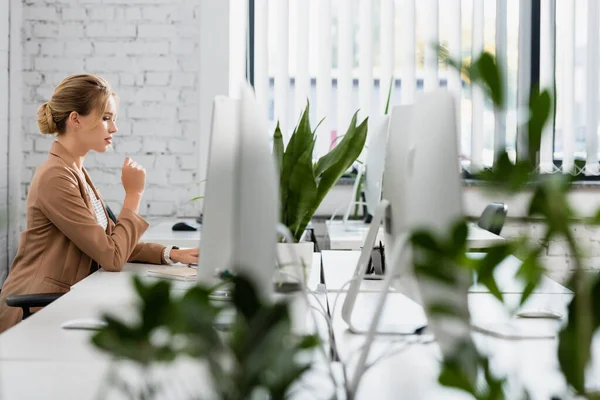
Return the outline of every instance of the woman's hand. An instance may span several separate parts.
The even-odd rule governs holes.
[[[170,253],[170,259],[175,262],[178,262],[184,264],[197,264],[198,262],[199,248],[193,248],[191,249],[172,249]]]
[[[146,176],[146,171],[143,167],[132,160],[131,158],[127,157],[124,162],[122,169],[122,174],[121,178],[123,187],[127,195],[140,195],[144,192]]]

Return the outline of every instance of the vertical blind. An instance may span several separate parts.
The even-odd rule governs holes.
[[[317,156],[323,155],[346,130],[353,113],[359,108],[359,118],[382,115],[391,83],[393,89],[392,104],[413,104],[416,91],[430,91],[445,85],[456,99],[457,119],[466,166],[472,172],[478,172],[507,147],[516,147],[520,154],[527,154],[520,142],[515,143],[516,126],[525,129],[523,110],[529,100],[532,57],[531,2],[462,0],[324,0],[255,0],[254,65],[254,83],[259,101],[270,109],[273,122],[278,121],[287,140],[309,98],[311,101],[311,120],[313,125],[325,118],[317,130]],[[540,2],[540,52],[539,86],[558,95],[555,123],[553,114],[543,131],[539,160],[541,172],[555,172],[554,159],[562,159],[562,171],[571,172],[578,156],[576,141],[585,141],[585,174],[598,175],[598,137],[599,36],[600,8],[597,0],[563,1],[545,0]],[[495,54],[504,79],[506,92],[515,94],[515,101],[505,110],[492,110],[481,89],[465,85],[459,71],[445,68],[438,60],[436,43],[444,45],[453,59],[468,59],[485,49]],[[583,67],[576,63],[576,3],[587,3],[587,25]],[[515,29],[508,22],[510,18],[518,20],[518,57],[510,56],[516,46],[509,43]],[[586,83],[585,88],[576,89],[578,68],[582,70]],[[518,66],[509,74],[509,63],[516,59]],[[508,81],[516,76],[517,87],[510,89]],[[509,7],[518,7],[518,17]],[[582,139],[576,133],[586,131]],[[560,50],[561,58],[554,57]]]

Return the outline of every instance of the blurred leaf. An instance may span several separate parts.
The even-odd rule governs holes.
[[[578,304],[581,300],[581,293],[576,291],[575,295],[568,307],[568,323],[559,333],[558,356],[560,367],[568,383],[580,394],[585,393],[585,381],[586,369],[590,360],[593,334],[597,330],[600,325],[600,281],[597,276],[592,285],[588,304]],[[582,315],[578,312],[581,305],[584,310],[591,311],[589,315]],[[587,332],[580,329],[586,326],[591,329]],[[575,274],[581,274],[581,271],[576,271]],[[578,278],[583,279],[583,274]]]
[[[248,320],[252,320],[262,307],[263,306],[250,280],[244,276],[238,274],[233,279],[235,288],[233,292],[233,302],[237,310],[241,312],[244,317]]]
[[[432,303],[427,305],[428,312],[432,315],[448,317],[457,317],[461,319],[469,317],[469,310],[462,307],[445,302],[443,303]]]
[[[494,246],[488,249],[484,257],[477,262],[477,281],[487,287],[494,296],[501,301],[503,301],[503,297],[498,287],[493,274],[497,266],[503,261],[512,253],[513,249],[511,243],[502,243],[502,244]]]
[[[543,274],[545,270],[543,266],[539,261],[539,255],[543,248],[544,247],[540,246],[529,252],[528,256],[524,259],[519,268],[516,275],[525,285],[523,293],[521,294],[520,305],[523,305],[539,284],[543,277]]]
[[[466,392],[476,397],[477,393],[475,385],[478,367],[480,363],[480,357],[476,349],[472,343],[463,342],[458,344],[453,355],[446,356],[442,362],[442,369],[438,378],[439,383],[444,386],[455,388]]]
[[[455,224],[452,230],[452,236],[449,242],[446,246],[449,257],[456,260],[459,257],[463,256],[467,249],[467,241],[469,229],[467,223],[466,219],[462,219]]]
[[[435,253],[441,253],[441,249],[433,235],[428,232],[429,231],[419,230],[411,234],[410,239],[411,243],[415,246]]]
[[[502,77],[499,66],[496,62],[495,58],[490,52],[483,52],[473,64],[476,73],[477,81],[481,82],[484,89],[493,102],[495,107],[499,109],[504,109],[505,103],[504,83],[502,81]]]
[[[530,163],[533,165],[537,165],[537,155],[541,146],[542,131],[549,118],[552,106],[550,91],[546,90],[540,93],[538,87],[532,90],[530,97],[530,118],[528,124],[528,146]]]

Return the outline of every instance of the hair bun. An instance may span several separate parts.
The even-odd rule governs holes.
[[[47,101],[45,103],[40,106],[38,110],[38,126],[42,134],[53,134],[57,132],[57,127],[55,123],[52,115],[52,111]]]

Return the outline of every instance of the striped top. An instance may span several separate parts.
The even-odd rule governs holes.
[[[98,224],[106,230],[108,223],[105,211],[100,200],[96,196],[90,185],[86,181],[86,189],[89,195],[94,208]]]

